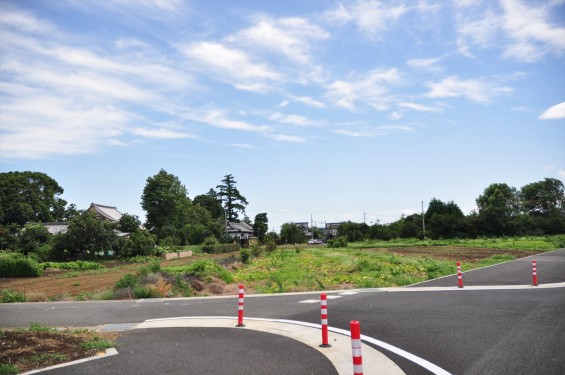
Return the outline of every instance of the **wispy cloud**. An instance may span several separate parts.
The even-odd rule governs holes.
[[[356,109],[357,104],[362,103],[371,107],[377,110],[387,110],[390,106],[390,99],[388,96],[388,86],[399,82],[401,78],[400,73],[394,68],[386,70],[378,69],[371,71],[364,75],[355,75],[342,80],[337,80],[330,85],[326,94],[326,98],[338,106],[352,111]]]
[[[412,127],[400,125],[384,125],[378,127],[372,128],[364,127],[360,129],[350,129],[342,128],[333,130],[333,133],[350,137],[354,137],[357,138],[361,137],[365,138],[370,137],[383,136],[391,133],[392,132],[406,132],[411,133],[415,131]]]
[[[455,76],[450,76],[439,82],[431,82],[427,84],[430,90],[426,95],[427,97],[434,98],[464,97],[472,101],[484,104],[490,103],[495,96],[505,93],[509,93],[513,90],[509,87],[501,86],[491,80],[484,78],[462,80]]]
[[[543,112],[538,118],[539,119],[544,120],[548,120],[565,119],[565,102],[562,102],[553,106],[552,106]]]
[[[490,48],[502,49],[504,57],[526,62],[534,62],[549,54],[562,55],[565,51],[565,28],[553,24],[551,20],[551,10],[557,3],[543,2],[545,3],[527,2],[516,0],[501,0],[500,3],[490,2],[484,3],[480,6],[469,9],[469,4],[464,4],[457,16],[458,47],[460,52],[468,56],[474,56],[473,48]]]
[[[312,50],[316,42],[329,38],[329,34],[319,26],[299,17],[274,19],[264,15],[256,16],[255,24],[251,27],[225,37],[227,42],[232,43],[250,48],[258,48],[264,51],[270,51],[283,56],[298,64],[307,64],[312,62]]]
[[[272,84],[282,79],[281,75],[265,63],[256,61],[246,53],[240,50],[229,48],[219,43],[207,42],[199,42],[186,45],[180,47],[181,51],[190,59],[191,63],[196,64],[202,72],[207,73],[211,79],[218,79],[233,86],[238,89],[246,91],[253,91],[264,92],[269,90]]]
[[[268,118],[271,120],[279,122],[279,123],[288,124],[299,126],[317,126],[318,122],[307,118],[303,116],[299,115],[286,115],[277,112]]]
[[[298,97],[293,100],[296,102],[298,102],[308,106],[319,108],[326,108],[327,106],[326,104],[318,100],[308,97],[302,96],[304,97]]]
[[[349,6],[345,6],[341,4],[325,13],[324,17],[329,22],[342,25],[351,22],[355,24],[360,33],[372,40],[380,40],[384,31],[404,14],[408,9],[403,4],[393,5],[376,0],[359,0]]]
[[[409,102],[402,102],[398,104],[399,107],[416,111],[437,113],[441,111],[441,109],[434,107],[425,106],[417,103]]]

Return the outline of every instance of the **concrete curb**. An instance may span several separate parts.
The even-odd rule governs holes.
[[[118,354],[118,351],[114,348],[106,349],[104,353],[101,353],[95,356],[80,359],[73,361],[51,366],[44,368],[38,369],[23,373],[22,375],[26,375],[40,373],[46,371],[69,366],[86,362],[99,359],[104,358]]]

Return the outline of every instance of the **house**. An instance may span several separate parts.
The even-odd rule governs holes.
[[[311,237],[312,234],[311,234],[308,222],[298,222],[294,224],[304,233],[305,237]]]
[[[116,207],[108,206],[92,203],[87,211],[92,212],[98,215],[101,219],[110,221],[114,223],[119,221],[123,215],[122,213],[118,211]]]
[[[227,221],[225,230],[229,237],[240,243],[243,248],[249,246],[250,240],[252,241],[255,237],[253,236],[254,232],[251,226],[244,222],[233,222]]]
[[[339,228],[341,223],[325,223],[324,235],[326,239],[330,239],[336,237],[337,237]]]

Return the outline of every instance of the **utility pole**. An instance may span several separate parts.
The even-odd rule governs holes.
[[[366,223],[366,213],[364,210],[364,223]]]
[[[424,208],[424,203],[422,200],[422,220],[423,232],[423,236],[425,240],[425,225]]]

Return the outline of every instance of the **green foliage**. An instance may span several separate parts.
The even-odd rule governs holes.
[[[230,243],[232,244],[226,244],[206,245],[202,245],[201,249],[205,253],[214,254],[227,253],[237,251],[241,250],[240,249],[240,245],[235,243]]]
[[[265,244],[265,250],[267,253],[271,253],[276,250],[277,246],[275,240],[269,237],[266,237]]]
[[[4,254],[0,255],[0,277],[29,277],[40,276],[44,270],[38,262],[28,257],[26,257],[20,254],[15,254]]]
[[[115,342],[101,338],[100,336],[94,336],[91,340],[84,342],[80,344],[81,348],[90,350],[93,349],[100,350],[104,350],[115,346],[116,344]]]
[[[139,283],[137,277],[131,274],[125,274],[121,279],[117,281],[115,285],[115,289],[135,288],[138,284]]]
[[[125,213],[127,214],[123,214],[118,223],[117,228],[119,231],[127,233],[132,233],[137,231],[140,230],[141,223],[139,219],[136,215],[132,215]]]
[[[282,243],[294,244],[297,243],[305,243],[306,239],[305,235],[301,228],[299,228],[296,224],[291,222],[292,223],[285,223],[281,226],[280,241]]]
[[[340,236],[334,239],[330,240],[329,239],[327,246],[330,248],[337,248],[346,247],[348,246],[348,242],[346,237],[344,236]]]
[[[259,241],[264,244],[265,238],[265,234],[267,233],[268,229],[268,222],[267,213],[260,213],[255,216],[254,223],[253,222],[254,235],[258,237]]]
[[[105,268],[101,263],[89,261],[82,261],[78,261],[68,262],[47,262],[41,263],[42,268],[45,269],[51,268],[52,269],[61,269],[78,271],[81,270],[94,270],[101,269]]]
[[[144,230],[138,230],[132,233],[131,233],[128,239],[124,240],[125,241],[120,248],[119,255],[123,257],[150,256],[155,254],[156,248],[156,236]]]
[[[164,270],[173,275],[182,275],[188,277],[195,277],[205,281],[211,281],[213,277],[218,277],[228,284],[233,282],[233,277],[229,271],[224,268],[215,261],[211,259],[206,259],[197,261],[187,266],[171,267],[166,267]]]
[[[56,245],[63,248],[63,252],[67,255],[78,256],[97,257],[100,253],[105,254],[114,249],[117,245],[117,237],[111,223],[99,219],[95,213],[91,212],[86,212],[81,215],[71,220],[68,229],[66,233],[58,235],[59,240]],[[57,251],[61,252],[60,247]]]
[[[25,225],[18,238],[17,244],[18,248],[21,252],[25,254],[38,252],[40,247],[45,244],[49,241],[50,235],[48,231],[44,225],[40,223],[29,223]]]
[[[53,333],[54,332],[58,332],[57,329],[45,326],[37,322],[32,322],[27,330],[30,332],[49,332]]]
[[[0,375],[7,375],[18,374],[19,372],[18,368],[13,364],[9,362],[10,363],[0,363]]]
[[[26,302],[26,299],[24,294],[16,290],[12,289],[4,289],[0,290],[0,302],[3,303]]]
[[[251,253],[254,257],[258,257],[261,256],[264,250],[264,248],[260,245],[253,245],[250,249]]]
[[[251,251],[247,248],[242,248],[240,251],[240,255],[241,261],[245,264],[249,264],[251,257]]]
[[[54,179],[43,173],[37,172],[26,171],[24,172],[12,172],[0,173],[0,225],[14,224],[23,225],[29,222],[49,222],[63,219],[65,214],[65,207],[68,202],[58,197],[63,193],[63,189]]]
[[[237,182],[234,180],[233,175],[229,174],[224,176],[222,183],[216,187],[220,191],[216,194],[221,200],[224,204],[224,209],[225,207],[227,217],[227,221],[238,221],[238,212],[245,214],[245,206],[249,205],[245,197],[241,195],[239,191],[235,186]]]

